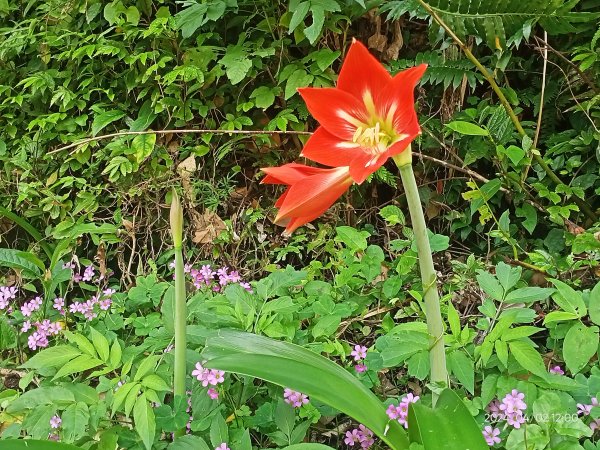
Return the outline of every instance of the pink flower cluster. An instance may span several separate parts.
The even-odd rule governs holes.
[[[349,446],[353,446],[359,443],[362,449],[367,449],[371,447],[374,443],[373,432],[364,426],[365,425],[360,424],[359,427],[346,432],[344,442]]]
[[[515,389],[514,389],[504,397],[500,403],[496,400],[490,403],[487,408],[491,418],[499,421],[503,420],[507,422],[507,424],[516,428],[520,428],[521,424],[525,423],[524,411],[526,410],[527,406],[524,400],[524,394]]]
[[[222,443],[217,447],[216,446],[215,450],[230,450],[230,449],[227,445],[227,443]]]
[[[309,399],[308,396],[300,392],[293,390],[289,388],[284,388],[284,401],[295,408],[299,408],[303,405],[309,403]]]
[[[419,400],[420,396],[415,396],[411,393],[409,393],[404,397],[402,398],[400,403],[397,405],[390,404],[387,409],[386,413],[391,420],[397,420],[399,424],[403,425],[406,428],[408,428],[408,424],[407,420],[408,416],[408,410],[410,403],[415,403]]]
[[[243,281],[240,275],[237,271],[233,270],[230,271],[228,267],[219,268],[215,271],[210,265],[204,265],[199,269],[193,268],[190,264],[185,264],[183,272],[189,275],[193,284],[197,289],[210,288],[214,291],[217,292],[221,291],[227,284],[236,283],[251,293],[252,289],[249,283]],[[174,268],[174,262],[171,262],[168,267]]]
[[[73,269],[72,280],[77,283],[82,282],[88,282],[93,280],[95,274],[95,270],[93,265],[86,266],[84,270],[83,274],[75,273],[76,265],[72,262],[63,264],[63,268]]]
[[[589,416],[591,413],[592,408],[600,406],[598,399],[595,397],[591,397],[591,404],[584,404],[578,403],[577,405],[578,411],[578,415]],[[593,432],[600,428],[600,419],[593,419],[589,426]]]
[[[365,372],[367,370],[367,366],[363,363],[367,355],[367,350],[368,350],[366,346],[363,346],[356,344],[350,355],[353,356],[354,360],[357,364],[355,366],[355,370],[359,373]]]
[[[28,302],[27,302],[21,306],[21,310],[22,314],[26,317],[30,317],[34,312],[40,309],[43,303],[43,302],[42,298],[38,296]]]
[[[214,386],[224,382],[224,376],[225,372],[215,369],[209,369],[203,367],[203,363],[197,362],[195,368],[196,369],[192,372],[192,376],[196,376],[197,380],[201,382],[203,387]],[[210,387],[207,391],[207,393],[211,399],[215,400],[218,399],[219,395],[218,391],[214,387]]]
[[[47,319],[40,322],[36,322],[32,325],[29,320],[24,322],[21,329],[22,332],[28,332],[33,326],[37,329],[28,337],[28,347],[32,350],[36,350],[39,348],[45,348],[49,346],[48,336],[58,335],[62,329],[62,325],[61,322],[52,322]]]
[[[501,438],[499,437],[500,431],[500,429],[496,428],[493,427],[488,425],[489,426],[485,426],[484,430],[482,432],[487,444],[490,446],[492,446],[496,444],[501,442]]]
[[[8,287],[10,286],[0,286],[0,310],[4,310],[10,307],[10,301],[15,299],[18,290],[15,286]]]
[[[80,313],[89,321],[90,321],[97,317],[99,311],[106,311],[110,309],[112,305],[112,296],[116,291],[115,289],[107,288],[97,295],[92,296],[90,299],[84,302],[73,302],[69,307],[69,311],[72,313]],[[62,310],[65,301],[59,298],[55,300],[54,307],[56,309]]]

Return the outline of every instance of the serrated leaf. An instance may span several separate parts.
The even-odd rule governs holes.
[[[468,357],[465,353],[459,350],[456,350],[448,355],[448,363],[452,373],[465,388],[472,394],[474,394],[474,363],[472,359]]]
[[[40,351],[23,364],[20,367],[32,369],[40,369],[46,367],[52,368],[62,366],[66,363],[81,355],[81,351],[70,345],[58,345],[60,346],[51,347]]]
[[[153,134],[144,134],[135,136],[131,143],[131,148],[135,157],[137,162],[141,162],[149,156],[151,155],[154,149],[156,141],[156,134],[152,133]]]
[[[543,378],[548,374],[541,356],[530,344],[524,341],[512,341],[508,343],[512,355],[523,368],[530,372]]]
[[[563,358],[568,369],[574,374],[578,373],[582,369],[583,369],[598,350],[599,338],[597,327],[588,327],[581,323],[576,323],[567,331],[563,344]]]
[[[88,355],[82,354],[72,360],[61,367],[53,378],[55,380],[61,377],[85,371],[99,366],[103,364],[103,361],[97,358]]]
[[[159,376],[155,374],[150,374],[145,376],[141,381],[142,386],[152,389],[156,391],[170,391],[171,387]]]

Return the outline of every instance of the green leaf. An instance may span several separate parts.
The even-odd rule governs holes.
[[[142,386],[152,389],[156,391],[170,391],[171,387],[159,376],[155,374],[150,374],[146,376],[141,380]]]
[[[243,46],[239,45],[235,46],[229,46],[224,56],[219,62],[225,67],[227,76],[231,83],[235,85],[244,79],[252,67],[252,61],[249,59]]]
[[[320,35],[323,28],[325,16],[325,12],[322,7],[313,5],[312,10],[312,24],[308,27],[304,29],[304,34],[312,45],[316,42]]]
[[[463,135],[482,136],[488,136],[489,132],[477,125],[469,122],[459,121],[454,121],[447,124],[446,123],[446,127],[458,133]]]
[[[304,69],[297,69],[287,78],[285,90],[284,95],[284,99],[287,100],[297,93],[297,88],[306,87],[312,83],[314,76],[310,74]]]
[[[541,355],[528,343],[524,341],[510,341],[508,344],[512,355],[523,368],[530,372],[543,378],[547,375],[547,372]]]
[[[589,314],[590,318],[596,325],[600,325],[600,281],[594,287],[590,293],[589,300]]]
[[[362,251],[366,250],[367,246],[367,242],[366,237],[368,237],[370,233],[359,231],[352,227],[348,226],[341,226],[336,228],[336,232],[337,234],[335,238],[336,242],[341,242],[349,249],[355,252],[358,251]]]
[[[90,327],[90,333],[92,342],[101,360],[108,363],[110,352],[109,345],[108,341],[104,335],[100,333],[92,327]]]
[[[272,89],[266,86],[260,86],[254,90],[250,96],[250,98],[254,98],[255,105],[259,108],[266,109],[270,107],[274,103],[275,99],[275,95]]]
[[[81,450],[81,448],[69,444],[45,440],[23,439],[15,440],[11,439],[2,440],[2,446],[3,450]]]
[[[394,450],[408,449],[408,441],[405,432],[396,421],[390,423],[381,401],[353,375],[326,358],[294,344],[272,340],[264,337],[231,330],[220,330],[219,335],[208,339],[202,356],[209,361],[205,366],[256,377],[299,391],[350,416],[370,429]]]
[[[51,347],[40,351],[22,365],[21,367],[37,370],[44,368],[52,368],[62,366],[66,363],[81,355],[81,351],[69,345],[58,345],[60,346]]]
[[[497,278],[488,272],[487,271],[479,270],[476,278],[479,285],[490,297],[498,301],[502,301],[504,297],[504,291],[502,287]]]
[[[528,304],[548,298],[555,290],[551,288],[529,287],[521,288],[509,292],[505,299],[505,303],[509,304],[512,303],[523,303]]]
[[[310,2],[304,1],[298,4],[295,9],[292,15],[289,26],[288,32],[291,34],[304,20],[310,8]]]
[[[521,207],[516,209],[516,216],[526,219],[521,222],[524,228],[531,234],[535,230],[538,221],[536,209],[528,203],[524,203]]]
[[[539,425],[533,424],[526,424],[528,426],[512,430],[506,441],[506,450],[542,450],[547,448],[550,438],[542,429]]]
[[[151,450],[154,441],[156,425],[155,420],[154,412],[148,401],[145,393],[142,393],[135,402],[135,405],[133,409],[133,416],[135,424],[135,428],[142,440],[147,450]]]
[[[303,443],[299,444],[296,444],[282,448],[281,450],[334,450],[333,448],[326,445],[314,443]]]
[[[221,445],[221,443],[226,443],[229,441],[228,430],[227,424],[221,414],[215,414],[211,422],[210,431],[210,437],[211,443],[213,447],[217,447]]]
[[[456,350],[448,355],[448,363],[451,370],[454,375],[463,386],[472,394],[474,394],[474,365],[473,360],[462,351]]]
[[[138,381],[147,374],[153,371],[160,357],[155,355],[150,355],[142,361],[139,365],[134,377],[133,381]]]
[[[13,249],[0,248],[0,266],[24,271],[25,275],[39,277],[42,273],[39,266],[27,257],[28,253]]]
[[[487,450],[488,446],[478,425],[467,408],[457,394],[446,388],[440,395],[436,408],[432,409],[418,403],[410,404],[408,419],[408,428],[411,441],[422,444],[425,450]]]
[[[211,450],[204,440],[198,436],[190,435],[185,435],[178,438],[168,446],[168,450]]]
[[[581,323],[576,323],[567,331],[563,344],[563,356],[566,366],[574,375],[586,366],[590,359],[595,355],[598,350],[599,340],[598,327],[588,327]]]
[[[72,360],[61,367],[53,378],[55,380],[61,377],[85,371],[94,368],[103,364],[103,361],[97,358],[82,354]]]
[[[118,110],[111,111],[105,112],[95,115],[92,125],[92,136],[96,136],[100,131],[113,122],[117,121],[125,116],[125,112]]]
[[[521,277],[521,273],[522,271],[520,267],[513,267],[503,262],[499,262],[496,266],[496,276],[498,280],[502,286],[505,292],[507,292],[514,287]]]
[[[156,141],[156,134],[152,133],[153,134],[144,134],[135,136],[131,143],[131,150],[132,150],[137,162],[139,163],[146,159],[147,157],[151,155],[154,149]]]
[[[576,291],[565,283],[556,279],[548,279],[553,283],[557,290],[553,296],[554,301],[565,311],[576,314],[580,317],[584,317],[587,313],[587,309],[583,300],[581,293]]]
[[[85,435],[85,431],[90,417],[88,410],[88,406],[82,402],[78,402],[71,405],[62,413],[62,427],[64,439],[69,442],[73,442],[79,439]]]
[[[561,321],[577,320],[580,317],[576,314],[571,312],[557,311],[552,311],[545,316],[544,321],[544,325],[554,322]]]

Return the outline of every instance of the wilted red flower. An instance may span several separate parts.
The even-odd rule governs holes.
[[[361,183],[371,174],[384,164],[388,158],[402,153],[420,132],[414,105],[414,87],[423,74],[426,68],[424,64],[405,70],[392,77],[363,44],[355,40],[351,45],[341,69],[336,88],[303,88],[299,90],[310,112],[321,125],[306,143],[301,155],[316,162],[332,167],[349,167],[350,175],[356,183]]]

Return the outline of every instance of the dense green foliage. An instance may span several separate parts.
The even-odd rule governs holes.
[[[286,2],[231,0],[0,0],[0,285],[19,288],[9,306],[0,307],[0,440],[26,436],[44,440],[58,432],[61,440],[89,450],[215,448],[226,442],[232,450],[279,449],[318,450],[318,443],[345,449],[344,433],[359,425],[317,396],[296,410],[284,403],[282,387],[254,380],[249,374],[281,384],[278,377],[237,369],[239,346],[219,342],[218,330],[233,328],[303,346],[338,363],[352,384],[369,389],[388,407],[410,392],[421,395],[408,436],[427,450],[441,445],[418,436],[418,429],[452,428],[442,410],[430,410],[429,348],[415,242],[396,168],[387,164],[318,220],[285,239],[272,221],[275,189],[259,185],[261,167],[293,161],[307,136],[316,126],[295,90],[302,86],[331,86],[352,37],[363,41],[392,73],[425,61],[429,67],[416,93],[422,135],[414,142],[415,164],[441,288],[450,381],[479,426],[499,426],[502,449],[597,450],[599,409],[592,401],[600,392],[598,353],[600,317],[600,129],[600,1],[380,0],[293,0]],[[219,400],[211,400],[196,377],[188,376],[189,400],[172,397],[174,316],[168,206],[173,185],[180,191],[185,211],[185,260],[198,269],[207,264],[232,267],[253,285],[195,286],[188,274],[188,374],[204,359],[230,358],[231,370],[219,386]],[[527,423],[519,428],[500,422],[485,407],[515,390],[525,394]],[[47,318],[64,330],[36,349],[24,324]],[[368,347],[364,372],[356,372],[350,351],[358,344]],[[504,105],[474,62],[481,63],[506,100]],[[188,425],[192,434],[172,443],[170,434]],[[38,295],[41,303],[30,318],[24,313]],[[56,297],[66,299],[66,314],[54,306]],[[58,414],[63,420],[57,432],[50,422]],[[437,21],[441,20],[456,34],[454,40]],[[130,135],[123,132],[148,130],[159,133]],[[92,298],[99,300],[90,310],[82,306]],[[579,405],[591,405],[586,414],[578,414]],[[558,364],[566,375],[548,372]],[[86,279],[84,267],[92,267],[94,274]],[[347,406],[336,392],[339,410]]]

